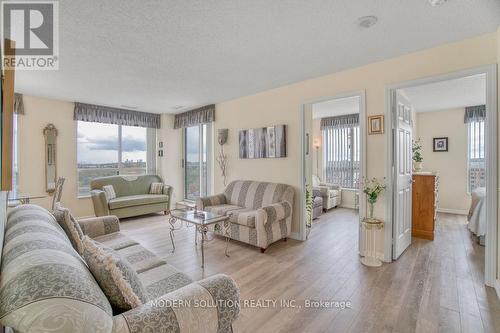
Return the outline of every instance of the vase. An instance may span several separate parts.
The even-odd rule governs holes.
[[[423,162],[413,162],[413,170],[417,172],[420,172],[423,168]]]
[[[373,213],[374,207],[374,203],[369,203],[369,218],[372,219],[373,219]]]

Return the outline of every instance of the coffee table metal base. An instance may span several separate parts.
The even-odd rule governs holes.
[[[195,247],[198,243],[197,238],[198,233],[201,234],[201,245],[202,261],[201,268],[204,268],[205,257],[204,250],[204,244],[207,239],[208,225],[195,225]],[[178,219],[171,216],[169,219],[170,228],[170,232],[169,232],[172,245],[172,253],[175,253],[174,231],[181,229],[182,225],[182,219],[180,226],[176,227],[175,225]],[[229,220],[222,221],[224,229],[224,235],[226,244],[225,249],[225,255],[230,258],[228,251],[230,236],[230,224]]]

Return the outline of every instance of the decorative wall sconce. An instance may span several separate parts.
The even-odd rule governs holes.
[[[216,159],[219,166],[221,170],[221,175],[223,178],[223,183],[225,187],[226,185],[226,180],[227,160],[227,156],[224,151],[224,146],[227,142],[228,136],[228,129],[219,129],[218,132],[218,142],[220,146],[220,150],[218,155]]]

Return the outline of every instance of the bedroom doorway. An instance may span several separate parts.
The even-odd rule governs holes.
[[[414,242],[421,239],[446,241],[445,233],[455,228],[476,243],[467,243],[479,253],[478,258],[484,258],[484,283],[493,287],[496,279],[497,223],[496,201],[497,165],[496,140],[497,136],[496,79],[496,65],[483,68],[466,71],[400,84],[387,88],[388,107],[386,113],[388,128],[394,128],[393,133],[387,137],[390,155],[386,172],[391,192],[387,197],[388,210],[386,235],[385,254],[386,261],[396,260]],[[403,119],[407,119],[409,127],[412,163],[408,179],[404,183],[408,188],[407,192],[402,191],[401,174],[400,162],[408,156],[402,142],[408,143],[406,136],[402,136],[398,124]],[[409,200],[402,200],[402,193],[410,194]],[[402,237],[409,233],[413,237]],[[479,244],[486,246],[480,249]]]
[[[323,232],[327,229],[335,233],[345,232],[352,239],[357,251],[362,254],[364,250],[359,244],[359,222],[360,216],[364,216],[365,207],[360,188],[366,168],[365,147],[366,138],[365,123],[364,92],[354,92],[316,100],[303,104],[300,110],[300,116],[302,120],[301,140],[302,144],[302,164],[301,181],[302,185],[301,224],[300,235],[303,240],[314,234],[315,225],[328,224],[328,227],[322,227]],[[307,200],[309,200],[309,210]]]

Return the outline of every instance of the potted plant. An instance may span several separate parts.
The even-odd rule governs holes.
[[[376,178],[373,178],[370,180],[365,181],[363,191],[367,196],[367,200],[369,204],[369,218],[373,220],[373,214],[374,206],[378,199],[378,196],[385,190],[386,186],[385,184],[381,182]]]
[[[413,158],[412,156],[413,162],[413,170],[418,172],[422,170],[423,166],[422,147],[420,138],[418,139],[413,141],[412,148]]]

